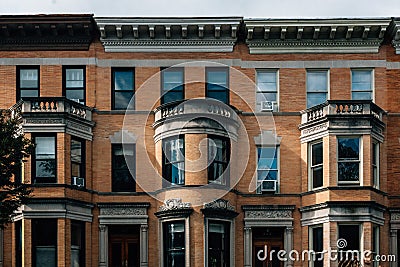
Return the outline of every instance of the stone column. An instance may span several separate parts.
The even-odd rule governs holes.
[[[3,256],[4,258],[3,243],[4,240],[3,235],[3,229],[0,228],[0,267],[3,267]]]
[[[140,227],[140,267],[148,267],[148,225],[146,224],[142,224]]]
[[[390,232],[390,254],[395,256],[396,261],[390,262],[390,267],[397,267],[398,255],[399,257],[398,252],[397,242],[398,240],[398,230],[396,229],[391,229]]]
[[[290,251],[293,250],[293,227],[286,227],[285,231],[284,246],[285,251],[289,254]],[[293,261],[288,258],[288,260],[286,261],[284,266],[287,267],[292,267],[293,265]]]
[[[251,227],[244,227],[244,267],[251,267],[252,265],[252,244],[251,235],[252,231]]]
[[[99,267],[107,267],[108,265],[108,226],[104,225],[99,225]]]

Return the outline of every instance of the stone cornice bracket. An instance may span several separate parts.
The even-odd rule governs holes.
[[[388,32],[390,35],[392,39],[392,44],[395,49],[396,54],[400,54],[400,18],[397,18],[393,20],[391,25],[389,27],[390,30]]]
[[[244,23],[247,33],[246,43],[248,44],[251,54],[269,54],[292,53],[377,53],[382,42],[387,28],[391,21],[390,17],[380,19],[303,19],[299,20],[287,19],[244,19]]]
[[[243,18],[237,17],[205,18],[140,18],[118,17],[99,17],[95,18],[100,34],[100,40],[104,47],[106,52],[232,52],[237,39],[237,32]]]
[[[0,51],[4,50],[9,51],[40,50],[88,50],[92,41],[97,35],[97,30],[92,15],[88,14],[76,15],[10,15],[0,16]]]

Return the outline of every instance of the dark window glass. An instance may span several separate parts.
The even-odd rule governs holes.
[[[208,169],[208,181],[214,183],[225,185],[227,184],[227,176],[228,178],[227,170],[229,159],[230,153],[229,155],[230,144],[229,139],[220,137],[208,137],[208,162],[210,162]]]
[[[132,97],[134,97],[134,69],[122,69],[118,68],[112,70],[112,77],[113,83],[112,81],[113,98],[112,109],[118,110],[122,110],[127,109]],[[134,104],[133,106],[130,108],[134,108]]]
[[[135,144],[129,144],[124,145],[120,144],[113,144],[112,147],[112,192],[135,192],[136,188],[136,183],[133,175],[135,174]]]
[[[22,236],[23,238],[22,231],[22,220],[20,220],[15,222],[15,248],[16,252],[15,257],[16,263],[16,267],[22,267]]]
[[[35,148],[34,162],[33,164],[35,177],[34,180],[35,183],[56,183],[56,140],[55,136],[37,136],[34,138],[36,147]]]
[[[322,141],[317,143],[311,144],[311,167],[310,165],[311,170],[312,188],[316,188],[324,186],[323,185],[323,145]]]
[[[73,221],[71,224],[71,267],[81,267],[85,266],[85,223],[83,222]]]
[[[323,265],[323,260],[324,254],[320,253],[323,251],[323,228],[322,226],[320,227],[313,227],[312,230],[312,248],[311,248],[316,254],[315,253],[314,263],[313,267],[322,267]]]
[[[77,66],[79,67],[63,67],[63,82],[64,96],[69,99],[82,104],[85,104],[85,85],[86,81],[85,76],[85,67]]]
[[[184,166],[185,160],[184,139],[183,135],[179,137],[174,137],[163,140],[163,178],[174,185],[185,185],[185,164]]]
[[[161,103],[164,104],[176,101],[183,100],[184,98],[184,72],[183,68],[169,68],[171,69],[166,69],[162,71],[162,76],[161,80],[162,84],[161,92],[162,96],[161,99]]]
[[[17,67],[17,100],[18,100],[24,97],[39,97],[39,67],[37,66],[29,66],[25,67]]]
[[[206,71],[206,97],[215,99],[220,101],[226,104],[229,104],[229,96],[228,73],[228,69],[222,68],[207,68]]]
[[[222,267],[226,267],[230,266],[230,222],[216,222],[218,221],[212,222],[210,221],[208,225],[208,266]]]
[[[372,152],[372,170],[373,182],[373,186],[377,187],[378,189],[379,185],[379,155],[380,147],[379,143],[373,143]]]
[[[184,221],[177,221],[175,222],[171,222],[163,224],[164,255],[164,267],[176,267],[185,266],[185,226]]]
[[[373,95],[372,70],[353,70],[351,71],[352,77],[352,99],[355,100],[372,100]]]
[[[324,70],[311,70],[307,71],[307,108],[309,108],[316,105],[324,103],[327,99],[328,89],[328,71]]]
[[[360,146],[360,137],[338,137],[338,181],[341,182],[351,182],[349,183],[359,182],[359,170],[360,160],[359,156]]]
[[[47,267],[57,267],[57,219],[36,219],[32,221],[32,240],[33,266],[40,267],[46,266]]]
[[[71,139],[71,174],[73,178],[84,178],[85,176],[85,143],[83,140]]]
[[[339,266],[359,266],[358,264],[361,259],[357,257],[357,253],[351,253],[355,251],[360,252],[360,225],[338,225],[338,240],[343,238],[346,242],[346,246],[340,249],[342,252],[339,251],[338,256]]]
[[[262,182],[268,180],[274,181],[278,181],[278,171],[279,173],[278,164],[278,147],[258,147],[257,150],[258,161],[257,162],[257,193],[272,191],[276,191],[273,187],[275,183],[269,182]]]

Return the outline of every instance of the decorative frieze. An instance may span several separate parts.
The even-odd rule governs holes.
[[[205,217],[224,218],[231,218],[229,219],[235,218],[238,214],[235,210],[235,208],[230,204],[228,200],[221,199],[217,199],[209,203],[205,203],[203,207],[202,211]]]
[[[263,219],[267,218],[271,219],[288,218],[292,218],[292,211],[288,210],[255,210],[251,211],[245,211],[245,217],[248,218],[256,218]]]
[[[147,208],[143,208],[125,207],[120,207],[118,208],[102,208],[100,211],[100,215],[117,216],[123,216],[128,215],[126,216],[132,215],[130,216],[143,215],[147,215]]]
[[[182,202],[182,199],[178,198],[173,198],[175,199],[169,199],[164,201],[164,205],[160,206],[159,211],[177,210],[182,209],[186,209],[191,208],[191,203],[187,202]]]
[[[222,199],[218,199],[214,201],[209,203],[204,204],[204,209],[213,209],[226,210],[235,211],[235,209],[229,202],[229,201]]]

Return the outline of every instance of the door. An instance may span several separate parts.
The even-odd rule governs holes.
[[[277,258],[278,251],[283,250],[283,242],[280,240],[268,240],[253,240],[253,267],[282,267],[283,263]],[[260,255],[261,261],[259,258]]]
[[[110,267],[139,267],[139,244],[138,239],[133,236],[110,236],[109,251],[110,249],[109,255],[110,263]]]

